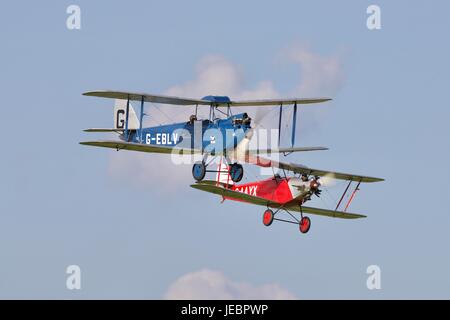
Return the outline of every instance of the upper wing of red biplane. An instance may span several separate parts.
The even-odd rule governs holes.
[[[312,168],[299,164],[289,163],[285,163],[272,160],[268,159],[258,156],[249,156],[245,161],[262,167],[274,167],[294,172],[295,173],[303,174],[320,176],[329,175],[335,179],[367,183],[384,181],[384,179],[374,177],[338,172],[325,170]]]
[[[249,100],[233,101],[226,97],[205,97],[201,99],[181,98],[179,97],[141,93],[117,91],[105,90],[100,90],[96,91],[84,92],[83,95],[107,98],[128,100],[133,101],[140,101],[176,105],[199,105],[232,107],[253,106],[270,106],[279,105],[302,104],[306,104],[319,103],[331,100],[330,98],[301,98],[279,99]]]
[[[214,185],[215,181],[204,181],[191,185],[191,187],[200,190],[230,198],[244,201],[245,202],[257,205],[266,206],[274,208],[278,208],[282,206],[278,203],[259,197],[253,196],[248,194],[235,191],[226,188],[222,186]],[[331,217],[337,218],[350,219],[362,218],[366,217],[365,215],[325,209],[303,206],[302,207],[303,213],[307,213]],[[297,204],[292,206],[286,207],[287,210],[300,212],[300,208]]]
[[[288,154],[288,153],[299,152],[314,151],[318,151],[329,150],[329,148],[320,146],[316,147],[281,147],[273,149],[269,148],[265,149],[258,149],[246,150],[246,155],[253,156],[259,154],[283,153]]]

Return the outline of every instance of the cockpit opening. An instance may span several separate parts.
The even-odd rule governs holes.
[[[196,122],[197,120],[197,116],[195,115],[191,115],[189,118],[189,123],[193,125],[195,120]]]
[[[233,121],[233,125],[250,125],[251,121],[251,119],[246,112],[241,115],[243,116],[239,118],[234,118]]]

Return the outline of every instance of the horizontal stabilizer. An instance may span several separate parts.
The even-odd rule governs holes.
[[[82,130],[85,132],[122,132],[125,130],[123,129],[105,128],[90,128]]]

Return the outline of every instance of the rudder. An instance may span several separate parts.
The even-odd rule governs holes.
[[[114,129],[120,129],[125,130],[126,114],[127,104],[127,100],[116,99],[114,106]],[[139,129],[139,122],[135,111],[130,102],[129,104],[128,126],[128,130],[135,130]]]

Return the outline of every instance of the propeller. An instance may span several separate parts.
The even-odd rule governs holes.
[[[317,195],[315,196],[320,197],[322,190],[321,190],[318,188],[322,185],[321,184],[319,181],[320,177],[316,176],[315,178],[316,179],[312,181],[316,183],[317,183],[317,187],[314,189],[313,190],[314,195]]]
[[[267,108],[257,108],[253,118],[251,118],[251,123],[252,121],[253,126],[251,129],[247,130],[245,137],[250,141],[255,131],[258,127],[262,126],[262,122],[264,119],[273,109]]]
[[[320,186],[326,187],[330,187],[335,185],[336,184],[336,180],[334,174],[332,173],[328,173],[323,176],[320,177],[316,176],[316,180],[318,180],[320,184]]]
[[[255,128],[261,125],[261,124],[264,119],[272,110],[271,108],[257,108],[253,120],[254,125],[255,123]]]
[[[316,187],[313,185],[313,193],[318,197],[320,197],[322,190],[319,189],[319,187],[329,187],[335,185],[336,181],[333,173],[327,173],[327,174],[321,177],[320,176],[316,176],[315,175],[314,180],[311,180],[312,184],[316,183],[318,184]]]
[[[314,192],[314,196],[315,195],[320,198],[320,197],[322,190],[318,189],[317,188]]]

